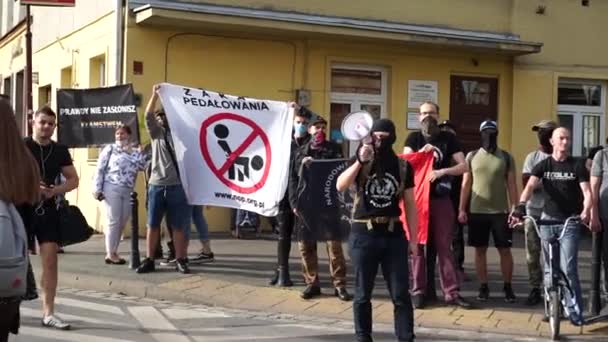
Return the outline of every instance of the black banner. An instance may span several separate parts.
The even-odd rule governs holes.
[[[350,161],[346,159],[335,159],[333,160],[314,160],[307,166],[303,167],[298,189],[298,211],[303,224],[302,231],[298,233],[300,240],[315,240],[319,241],[336,240],[346,240],[350,231],[350,225],[353,202],[348,191],[340,192],[336,191],[336,183],[338,176],[349,166]]]
[[[129,126],[132,132],[131,141],[139,143],[139,134],[137,118],[136,102],[132,84],[112,87],[87,89],[58,89],[57,94],[58,134],[58,141],[70,147],[82,147],[104,145],[115,141],[114,135],[116,127],[124,124]]]

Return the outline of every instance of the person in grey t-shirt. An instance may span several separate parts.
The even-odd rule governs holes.
[[[591,188],[594,202],[597,209],[599,209],[599,218],[602,229],[601,235],[602,241],[602,245],[600,250],[604,272],[604,292],[608,293],[608,148],[605,147],[597,152],[593,159],[590,176]]]
[[[540,261],[541,246],[539,237],[531,222],[526,221],[525,226],[525,236],[526,258],[528,266],[529,280],[532,289],[526,301],[526,305],[538,305],[542,300],[542,295],[541,288],[543,280],[543,274]],[[522,182],[524,189],[526,185],[534,167],[552,154],[552,147],[550,140],[553,131],[558,125],[553,121],[543,120],[532,127],[533,131],[537,132],[539,143],[538,149],[529,153],[525,159],[522,172]],[[534,190],[530,199],[526,204],[526,210],[529,215],[539,221],[544,203],[544,192],[541,185]]]
[[[167,264],[172,265],[181,273],[189,273],[187,257],[188,237],[192,214],[192,208],[188,203],[185,192],[181,183],[172,137],[164,111],[156,109],[159,96],[160,85],[155,85],[147,107],[145,117],[146,127],[151,137],[152,155],[151,171],[148,190],[147,251],[147,257],[138,269],[136,273],[147,273],[155,270],[154,256],[160,237],[160,227],[162,219],[166,214],[166,222],[172,234],[172,238],[175,248],[175,260],[170,260]]]

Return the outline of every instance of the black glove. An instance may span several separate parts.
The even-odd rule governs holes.
[[[521,220],[527,214],[526,211],[526,206],[525,202],[520,202],[518,205],[517,204],[510,215]]]

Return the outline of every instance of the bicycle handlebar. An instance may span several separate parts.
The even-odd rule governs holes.
[[[565,234],[565,233],[568,229],[570,223],[574,221],[578,221],[578,223],[586,227],[589,227],[581,221],[581,217],[578,215],[569,217],[564,221],[563,228],[559,237],[558,236],[558,240],[561,240]],[[529,216],[524,216],[523,218],[522,225],[525,220],[527,220],[531,221],[539,238],[543,239],[542,238],[539,227],[538,226],[535,219],[533,217]]]

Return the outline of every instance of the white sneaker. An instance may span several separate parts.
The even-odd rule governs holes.
[[[42,321],[42,325],[45,327],[53,328],[61,330],[69,330],[71,326],[67,323],[62,320],[58,317],[54,315],[50,315],[50,316],[43,317]]]
[[[176,264],[176,259],[168,259],[160,262],[160,266],[175,266]]]

